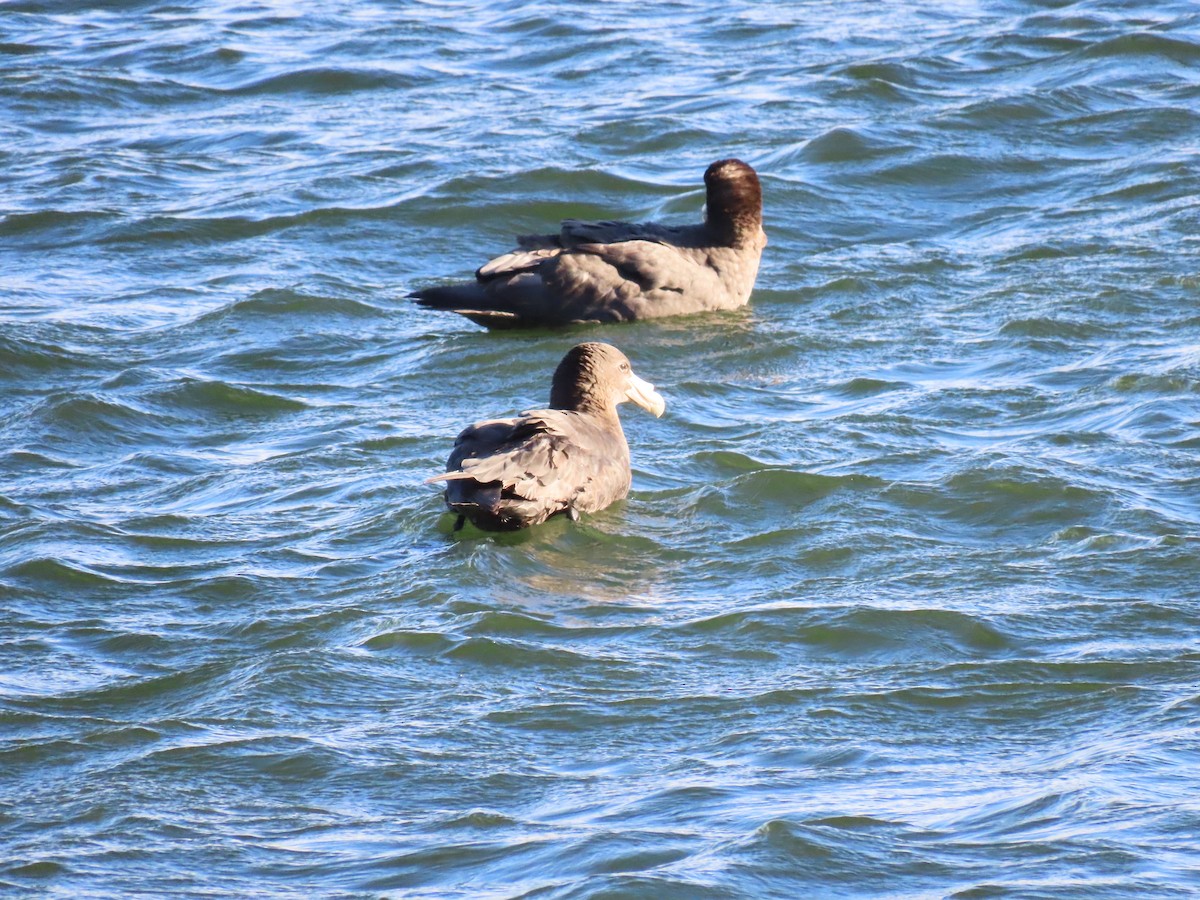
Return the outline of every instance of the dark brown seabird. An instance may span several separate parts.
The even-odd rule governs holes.
[[[735,158],[711,163],[704,175],[707,195],[705,222],[685,227],[646,223],[564,221],[558,234],[518,236],[518,249],[491,260],[476,271],[475,281],[422,289],[410,295],[422,306],[455,312],[489,328],[547,326],[586,322],[612,322],[738,308],[748,301],[767,239],[762,227],[762,190],[754,168]]]
[[[553,376],[549,409],[523,412],[518,417],[477,422],[460,433],[448,460],[446,473],[427,480],[446,482],[445,501],[450,510],[458,514],[455,531],[468,519],[479,528],[496,531],[514,530],[534,525],[562,512],[577,521],[579,514],[595,512],[626,496],[631,483],[630,454],[617,412],[617,404],[630,399],[657,417],[663,413],[666,403],[651,385],[634,375],[627,357],[616,347],[589,341],[573,347],[560,362]]]

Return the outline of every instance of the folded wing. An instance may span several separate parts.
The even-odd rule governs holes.
[[[592,446],[596,439],[591,427],[581,427],[578,414],[560,410],[544,410],[524,414],[518,418],[485,421],[467,428],[457,438],[445,473],[428,480],[447,482],[447,503],[454,511],[537,522],[580,505],[585,512],[593,508],[593,493],[604,484],[610,491],[621,486],[605,484],[613,478],[605,478],[606,448]],[[613,462],[620,462],[620,454],[614,454]]]

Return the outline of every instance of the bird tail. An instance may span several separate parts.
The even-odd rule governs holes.
[[[496,301],[487,295],[479,283],[466,282],[457,284],[427,288],[408,294],[416,303],[427,308],[454,312],[490,329],[517,328],[521,323],[521,317],[513,311],[493,308]]]
[[[450,511],[477,524],[481,522],[492,522],[502,515],[502,486],[500,482],[482,484],[460,472],[453,472],[441,477],[446,481],[445,502]]]
[[[482,286],[476,282],[464,282],[455,284],[425,288],[411,293],[408,296],[420,305],[428,308],[453,311],[457,312],[463,309],[476,309],[485,308],[489,303]]]

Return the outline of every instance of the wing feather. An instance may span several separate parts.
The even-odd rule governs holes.
[[[560,248],[539,248],[517,250],[495,257],[476,270],[476,279],[483,281],[502,276],[509,276],[524,272],[536,270],[543,261],[562,253]]]
[[[503,502],[530,502],[552,511],[561,511],[580,502],[584,512],[603,506],[624,495],[628,488],[628,448],[621,433],[611,434],[584,414],[562,410],[538,410],[525,413],[514,419],[484,421],[464,430],[454,445],[444,474],[433,477],[429,481],[456,482],[473,481],[481,485],[499,484]],[[605,496],[591,498],[597,489]]]
[[[635,240],[612,244],[584,244],[564,253],[542,271],[542,278],[551,295],[561,298],[563,305],[579,309],[578,318],[586,319],[593,310],[606,312],[618,307],[628,319],[644,315],[656,305],[676,303],[683,296],[720,298],[723,294],[719,273],[698,258],[703,252],[652,242]]]

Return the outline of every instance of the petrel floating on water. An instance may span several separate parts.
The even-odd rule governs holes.
[[[589,342],[574,346],[562,359],[553,376],[549,409],[524,412],[517,417],[478,422],[461,432],[450,455],[446,473],[428,480],[446,482],[445,501],[450,510],[458,514],[456,530],[467,520],[485,530],[515,530],[542,522],[562,512],[577,520],[579,514],[600,510],[627,495],[631,482],[630,454],[617,412],[617,405],[629,399],[660,417],[666,404],[651,385],[634,375],[627,357],[618,349],[605,343]]]
[[[410,295],[423,306],[455,312],[491,329],[559,325],[584,322],[612,322],[738,308],[748,301],[767,239],[762,227],[762,191],[755,169],[740,160],[728,159],[711,163],[704,175],[707,194],[705,221],[685,227],[646,223],[564,221],[558,234],[518,236],[519,249],[493,259],[475,271],[475,281],[422,289]]]

